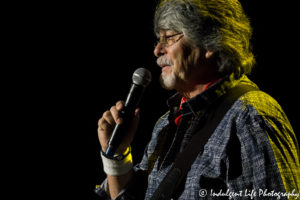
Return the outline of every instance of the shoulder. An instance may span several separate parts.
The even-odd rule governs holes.
[[[295,135],[292,127],[287,117],[282,108],[276,100],[268,94],[262,91],[252,91],[245,94],[238,99],[235,103],[233,107],[231,112],[236,114],[232,114],[234,117],[234,122],[237,130],[236,134],[245,141],[256,140],[259,145],[265,143],[266,145],[278,143],[278,141],[284,141],[288,144],[294,144],[295,139]],[[273,144],[271,148],[274,148]]]
[[[251,91],[243,95],[239,98],[237,103],[240,107],[242,111],[246,112],[248,114],[253,114],[258,115],[262,117],[271,118],[283,121],[284,121],[288,120],[282,108],[276,100],[268,94],[262,91],[258,90],[256,91]]]
[[[248,92],[240,97],[232,106],[228,111],[222,121],[223,126],[229,128],[231,133],[236,133],[239,137],[243,138],[245,137],[254,138],[258,137],[267,139],[266,136],[275,135],[281,135],[286,134],[293,135],[293,130],[289,121],[283,110],[277,101],[272,97],[268,94],[262,91],[258,90]]]

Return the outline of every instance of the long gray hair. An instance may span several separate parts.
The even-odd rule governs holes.
[[[154,30],[158,37],[159,35],[159,30],[171,30],[181,32],[183,32],[187,39],[189,41],[200,48],[215,52],[217,63],[219,68],[219,72],[225,74],[234,73],[239,76],[242,74],[250,74],[255,63],[255,59],[252,52],[250,41],[252,34],[252,29],[249,20],[245,14],[241,5],[238,0],[160,0],[155,12],[154,21]]]

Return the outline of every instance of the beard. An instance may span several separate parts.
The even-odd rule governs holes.
[[[175,74],[174,71],[173,69],[171,74],[163,74],[163,72],[160,76],[160,81],[161,85],[164,89],[171,90],[175,88],[176,83],[176,79],[177,79]]]
[[[173,70],[172,70],[171,74],[166,74],[162,73],[160,76],[160,83],[163,88],[169,90],[178,89],[178,84],[181,84],[183,82],[176,73],[175,71],[174,73],[174,69],[173,67],[175,66],[172,66]]]
[[[161,86],[165,89],[170,90],[175,89],[176,81],[176,76],[174,72],[174,64],[171,59],[170,59],[165,56],[161,56],[157,59],[157,63],[159,66],[168,65],[172,67],[172,71],[171,74],[166,74],[162,72],[160,76],[160,80]]]
[[[183,70],[175,70],[175,66],[171,59],[170,59],[165,56],[162,56],[157,59],[157,63],[159,66],[163,66],[166,65],[171,66],[172,70],[170,74],[162,72],[160,76],[160,81],[161,85],[163,88],[168,90],[179,89],[179,86],[182,86],[183,82],[184,84],[184,79],[179,75],[183,75],[185,74]]]

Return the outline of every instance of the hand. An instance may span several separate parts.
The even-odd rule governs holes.
[[[123,123],[123,119],[120,112],[124,109],[124,102],[120,101],[118,101],[115,105],[110,108],[110,110],[104,112],[102,118],[99,119],[98,124],[98,136],[103,153],[104,152],[105,152],[108,146],[108,142],[111,136],[114,127],[117,122],[117,124],[121,124]],[[119,147],[116,152],[118,154],[122,154],[127,148],[131,143],[133,139],[138,125],[139,119],[139,109],[136,109],[135,112],[134,116],[131,122],[130,127],[128,131],[125,136],[123,141]]]

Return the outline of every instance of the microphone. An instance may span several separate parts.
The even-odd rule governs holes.
[[[134,115],[135,110],[138,106],[144,91],[145,87],[151,82],[152,78],[151,72],[148,70],[144,68],[139,68],[134,71],[132,78],[132,82],[131,87],[126,100],[124,108],[121,112],[121,115],[123,119],[123,123],[121,124],[116,124],[113,131],[111,136],[108,142],[108,147],[105,153],[107,156],[112,157],[121,143],[127,130],[129,130],[130,123],[132,118]]]

